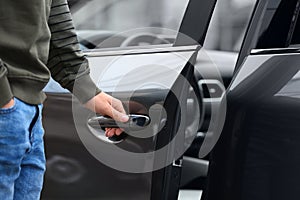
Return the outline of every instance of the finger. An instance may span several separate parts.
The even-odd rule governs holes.
[[[126,122],[130,119],[129,118],[126,114],[122,113],[110,106],[104,110],[103,114],[107,115],[117,121],[122,122]]]
[[[108,137],[112,137],[114,135],[114,131],[115,130],[111,129],[107,131],[106,130],[105,135]]]
[[[105,136],[108,137],[108,134],[111,130],[111,128],[105,128]]]
[[[117,99],[114,98],[112,101],[112,107],[116,110],[124,114],[126,114],[125,110],[121,101]]]
[[[121,129],[116,129],[115,132],[116,135],[118,136],[122,134],[123,132],[123,130]]]
[[[124,131],[122,129],[118,128],[117,127],[114,131],[114,135],[118,135],[117,136],[121,135]]]
[[[112,130],[110,130],[108,135],[110,136],[108,137],[113,137],[115,134],[115,130],[113,128]]]

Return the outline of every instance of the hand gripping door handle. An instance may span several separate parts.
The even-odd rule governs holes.
[[[107,117],[103,116],[99,116],[93,117],[92,118],[88,120],[88,124],[95,129],[104,128],[121,128],[125,130],[125,132],[128,131],[136,131],[144,129],[145,127],[149,125],[151,120],[150,119],[148,116],[144,115],[135,114],[131,114],[130,113],[128,122],[124,123],[120,122],[116,122],[114,119]]]

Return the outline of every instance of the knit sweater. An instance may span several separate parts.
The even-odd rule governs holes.
[[[88,61],[80,49],[68,5],[66,0],[13,0],[9,1],[5,0],[0,0],[0,108],[8,102],[12,97],[16,97],[30,104],[37,104],[42,103],[45,99],[45,95],[42,90],[49,80],[50,75],[65,88],[72,92],[83,104],[100,92],[91,79],[89,75],[89,70]]]

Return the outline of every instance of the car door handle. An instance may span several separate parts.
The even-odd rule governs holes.
[[[120,122],[117,122],[113,119],[109,117],[101,116],[97,116],[93,117],[88,120],[88,124],[93,128],[97,129],[102,128],[121,128],[125,130],[125,132],[128,131],[136,131],[144,129],[145,127],[149,125],[151,121],[149,117],[145,115],[135,114],[131,114],[127,116],[129,116],[129,120],[128,121],[124,123]]]

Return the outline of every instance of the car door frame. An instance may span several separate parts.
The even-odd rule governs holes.
[[[189,2],[180,26],[178,35],[172,48],[175,49],[177,48],[182,49],[188,48],[196,45],[202,47],[204,43],[207,32],[209,25],[217,0],[205,0],[201,1],[195,0],[190,0]],[[151,200],[166,200],[177,199],[179,191],[181,175],[182,163],[182,155],[178,160],[174,160],[172,164],[160,170],[155,171],[152,176],[154,181],[151,193]],[[91,52],[86,55],[91,56],[95,56],[100,54],[108,56],[117,55],[125,55],[129,53],[132,54],[140,54],[152,52],[154,47],[159,51],[165,51],[169,53],[170,49],[169,45],[156,45],[158,46],[140,47],[142,48],[135,47],[125,48],[124,50],[108,49],[98,50]],[[182,74],[192,82],[193,76],[193,69],[189,68]],[[195,63],[197,55],[196,53],[188,65]],[[174,122],[173,126],[176,127],[179,120],[179,117]],[[169,141],[173,138],[174,134],[170,134]],[[197,87],[197,92],[200,92]],[[165,48],[162,46],[166,46]]]

